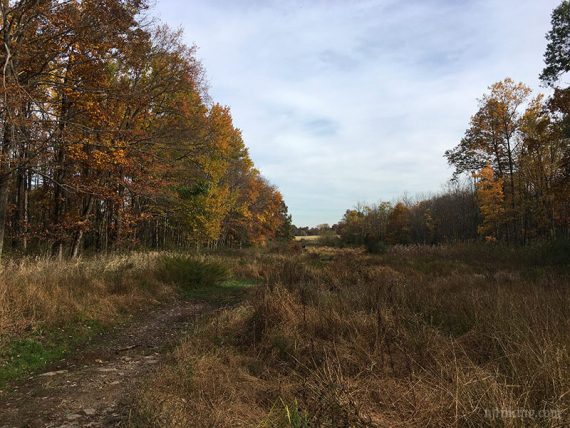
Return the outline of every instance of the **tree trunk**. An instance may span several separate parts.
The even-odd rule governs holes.
[[[63,232],[61,228],[65,211],[65,198],[64,183],[66,174],[65,137],[65,130],[70,108],[70,104],[64,92],[61,96],[58,129],[58,138],[56,152],[54,176],[53,223],[54,226],[61,226],[58,228],[54,231],[59,235],[53,247],[59,259],[63,258],[63,246],[64,242],[61,236]],[[71,64],[68,60],[62,86],[67,86],[69,79],[69,75],[71,68]]]
[[[10,178],[9,175],[7,175],[0,177],[0,258],[3,254],[5,231],[6,218],[8,203],[9,190],[10,182]]]
[[[76,232],[72,243],[71,250],[71,258],[77,258],[79,254],[81,248],[83,236],[84,236],[84,232],[83,227]],[[89,196],[86,204],[82,213],[81,219],[84,222],[88,221],[90,215],[94,204],[94,200],[92,196]]]

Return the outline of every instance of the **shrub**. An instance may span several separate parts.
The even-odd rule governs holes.
[[[214,286],[228,279],[229,279],[229,271],[226,266],[218,262],[198,260],[187,256],[176,255],[165,257],[158,272],[160,279],[170,283],[174,283],[183,289],[193,289]]]
[[[322,246],[331,247],[336,247],[340,246],[341,242],[341,238],[334,232],[327,232],[323,234],[318,238],[317,243]]]
[[[570,265],[570,240],[566,239],[559,239],[545,244],[540,255],[542,264],[557,265]]]
[[[384,254],[388,251],[389,247],[385,242],[381,240],[367,239],[365,242],[365,246],[368,253],[373,254]]]

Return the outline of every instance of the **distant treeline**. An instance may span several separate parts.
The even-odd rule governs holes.
[[[347,211],[342,219],[334,228],[344,243],[360,245],[365,244],[372,250],[383,243],[390,244],[407,244],[414,243],[431,244],[472,240],[477,239],[477,229],[481,219],[480,213],[477,207],[476,197],[468,185],[461,185],[457,184],[452,186],[445,192],[427,199],[412,201],[408,199],[395,203],[385,202],[372,205],[359,205],[354,209]]]
[[[438,195],[416,201],[404,200],[393,204],[385,202],[370,206],[360,205],[346,212],[342,220],[332,228],[345,243],[368,245],[372,249],[380,244],[435,243],[476,240],[499,241],[522,244],[538,240],[568,239],[570,234],[570,88],[562,86],[562,76],[570,71],[570,1],[564,1],[552,14],[552,29],[547,36],[548,44],[545,56],[546,67],[541,75],[542,82],[554,90],[550,99],[541,94],[533,96],[530,88],[509,78],[491,85],[488,92],[480,99],[478,111],[473,115],[464,137],[456,147],[446,152],[445,157],[456,170],[448,190]]]
[[[202,65],[196,60],[195,49],[184,46],[178,33],[152,23],[145,16],[145,0],[94,0],[72,1],[40,0],[7,0],[0,3],[1,28],[0,69],[3,75],[0,90],[0,255],[3,248],[13,252],[78,256],[84,250],[101,251],[139,246],[154,248],[256,244],[287,234],[288,216],[281,194],[255,170],[239,130],[234,127],[229,109],[211,101],[205,86]]]

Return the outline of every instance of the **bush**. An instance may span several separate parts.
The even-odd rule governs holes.
[[[160,279],[170,283],[174,283],[184,289],[193,289],[214,286],[230,278],[228,267],[218,262],[209,262],[193,259],[187,256],[169,256],[164,259],[162,265],[159,270]]]
[[[545,244],[540,255],[542,260],[541,260],[543,264],[554,265],[570,265],[570,240],[564,239],[559,239]]]
[[[381,240],[380,240],[369,239],[365,240],[365,246],[368,253],[375,254],[384,254],[388,251],[389,247],[385,242]]]
[[[339,247],[341,243],[340,237],[333,232],[331,233],[326,233],[320,236],[317,241],[318,245],[322,246],[331,247]]]

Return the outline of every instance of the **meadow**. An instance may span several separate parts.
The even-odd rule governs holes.
[[[222,307],[197,326],[138,394],[131,422],[132,426],[224,426],[300,427],[319,426],[349,427],[418,426],[567,426],[570,422],[570,335],[569,298],[570,272],[563,248],[540,247],[519,249],[498,245],[463,244],[450,246],[393,246],[383,255],[369,255],[362,250],[315,247],[285,251],[236,253],[226,256],[233,277],[258,283],[241,302]]]
[[[464,244],[433,246],[391,246],[383,254],[371,254],[358,247],[342,248],[313,245],[304,248],[296,241],[288,245],[265,249],[226,250],[204,255],[160,252],[120,254],[66,261],[28,259],[4,262],[0,276],[0,385],[14,385],[71,353],[104,330],[129,323],[130,318],[182,299],[207,303],[209,309],[151,375],[142,381],[140,390],[131,398],[128,425],[137,426],[381,427],[386,426],[567,426],[570,422],[570,275],[567,246],[508,247],[500,244]]]

